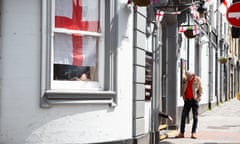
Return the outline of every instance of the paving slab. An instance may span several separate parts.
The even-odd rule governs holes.
[[[189,124],[186,124],[186,129],[185,138],[181,138],[179,139],[175,138],[177,132],[174,136],[174,134],[169,135],[166,139],[160,141],[160,144],[240,144],[240,101],[235,98],[234,98],[230,100],[222,103],[218,106],[215,107],[211,110],[205,112],[199,115],[199,122],[197,135],[198,137],[197,139],[193,139],[190,137],[191,135],[192,120]]]

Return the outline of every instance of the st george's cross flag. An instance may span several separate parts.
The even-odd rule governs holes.
[[[58,28],[68,30],[76,30],[91,32],[99,32],[99,0],[55,0],[55,28]],[[97,56],[96,56],[98,37],[76,34],[72,34],[60,33],[54,32],[54,64],[65,64],[79,66],[96,66],[96,60]]]
[[[156,15],[156,20],[159,22],[161,22],[163,18],[164,14],[164,12],[159,10],[157,10]]]

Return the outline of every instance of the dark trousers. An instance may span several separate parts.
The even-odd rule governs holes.
[[[191,99],[193,100],[185,100],[184,102],[184,106],[182,112],[181,122],[180,131],[182,133],[186,132],[185,131],[186,118],[188,117],[189,113],[189,112],[192,108],[193,120],[192,129],[192,133],[195,133],[197,128],[198,122],[198,112],[199,104],[197,100]]]

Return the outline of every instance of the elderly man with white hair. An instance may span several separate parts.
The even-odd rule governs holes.
[[[198,115],[199,101],[201,100],[202,92],[202,86],[200,77],[189,71],[187,71],[186,73],[185,71],[185,76],[182,81],[181,94],[182,98],[183,96],[184,103],[184,107],[183,107],[181,120],[180,133],[175,137],[178,138],[184,138],[185,128],[186,119],[188,115],[190,110],[192,109],[193,116],[193,120],[191,138],[195,139],[197,138],[196,133],[196,131],[198,123]]]

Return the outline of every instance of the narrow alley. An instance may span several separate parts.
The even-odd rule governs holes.
[[[191,139],[190,136],[192,121],[188,124],[186,125],[186,129],[185,138],[178,139],[174,138],[175,134],[170,135],[167,139],[160,141],[160,144],[240,144],[240,134],[239,136],[240,130],[240,101],[239,101],[235,98],[215,107],[211,110],[203,113],[199,115],[198,135],[198,139]]]

